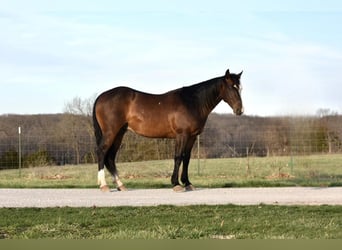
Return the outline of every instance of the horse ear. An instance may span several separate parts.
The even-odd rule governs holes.
[[[240,79],[243,72],[242,70],[238,75],[238,76]]]
[[[226,79],[230,78],[230,72],[228,68],[225,74],[225,78],[228,78]]]

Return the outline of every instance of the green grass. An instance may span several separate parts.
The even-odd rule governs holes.
[[[11,239],[39,239],[43,238],[64,239],[221,239],[342,239],[342,206],[242,206],[227,205],[223,206],[189,206],[183,207],[167,206],[145,207],[83,208],[0,208],[0,238]],[[211,159],[201,160],[199,169],[196,159],[192,159],[190,169],[190,178],[194,185],[198,187],[296,186],[342,186],[342,155],[316,155],[312,156],[253,158]],[[97,165],[72,166],[36,167],[21,170],[21,177],[18,170],[0,170],[0,188],[88,188],[97,187]],[[121,178],[128,188],[170,188],[170,178],[173,168],[172,160],[125,163],[118,163]],[[111,182],[110,177],[107,173],[107,182]]]
[[[168,206],[146,207],[84,208],[48,208],[44,209],[32,208],[0,208],[0,238],[11,239],[40,239],[44,238],[61,239],[192,239],[342,239],[342,206],[242,206],[226,205],[224,206],[192,206],[182,207]]]
[[[286,157],[259,157],[220,159],[201,159],[199,168],[197,159],[192,159],[190,163],[189,173],[190,179],[196,187],[212,188],[217,187],[250,187],[261,186],[265,187],[284,186],[342,186],[342,155],[321,155]],[[97,187],[97,165],[91,165],[40,167],[22,169],[20,178],[18,170],[4,170],[0,171],[0,188],[90,188]],[[118,167],[121,178],[128,188],[171,188],[170,179],[173,168],[173,160],[163,160],[161,161],[152,161],[125,163],[118,163]],[[111,184],[111,178],[107,172],[107,181]]]

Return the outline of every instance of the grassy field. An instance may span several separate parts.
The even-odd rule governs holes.
[[[17,209],[0,208],[0,239],[40,239],[44,238],[61,239],[192,239],[342,239],[342,206],[317,206],[311,207],[283,206],[239,206],[227,205],[225,206],[195,206],[179,207],[169,206],[147,207],[83,208],[55,208],[39,209],[35,208]]]
[[[199,167],[197,159],[192,159],[189,173],[190,179],[196,187],[248,187],[263,186],[267,187],[278,186],[342,186],[342,155],[336,155],[321,155],[286,157],[257,157],[241,158],[219,159],[201,159]],[[20,174],[18,170],[4,170],[0,171],[0,188],[90,188],[97,187],[97,165],[67,165],[69,166],[39,167],[22,169]],[[163,160],[161,161],[152,161],[125,163],[119,163],[118,167],[121,178],[128,188],[170,188],[170,178],[173,168],[173,160]],[[108,183],[111,183],[111,177],[107,174]]]
[[[342,239],[342,206],[266,206],[261,204],[257,206],[236,206],[232,205],[218,206],[190,206],[180,207],[168,206],[146,207],[84,208],[70,208],[66,207],[41,209],[35,208],[0,208],[0,239],[40,239],[44,238],[61,239],[245,239]],[[342,155],[313,155],[315,156],[254,158],[212,159],[201,160],[199,169],[196,158],[192,160],[190,168],[190,177],[194,185],[198,187],[299,186],[342,186]],[[97,187],[97,165],[80,165],[72,166],[38,167],[21,170],[20,177],[18,170],[0,170],[0,188],[7,188],[80,188],[90,188]],[[173,160],[118,163],[121,178],[128,188],[171,188],[170,179],[173,168]],[[112,182],[108,174],[108,183]]]

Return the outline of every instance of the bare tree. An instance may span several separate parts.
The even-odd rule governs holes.
[[[79,164],[80,160],[80,147],[82,143],[81,137],[79,131],[81,127],[86,129],[89,138],[93,138],[92,112],[92,108],[96,97],[95,93],[94,95],[88,98],[82,99],[79,97],[75,97],[70,101],[66,103],[64,108],[64,112],[67,116],[64,117],[68,120],[64,122],[68,123],[70,138],[72,140],[72,144],[75,152],[76,164]],[[93,151],[91,154],[93,161],[95,161],[95,156]]]

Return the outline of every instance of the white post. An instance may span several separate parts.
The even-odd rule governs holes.
[[[19,146],[18,147],[18,156],[19,160],[18,158],[19,166],[19,177],[21,177],[21,164],[22,166],[21,157],[21,128],[19,125],[18,130],[18,139],[19,137],[18,142]]]
[[[198,135],[197,138],[197,174],[200,175],[200,135]]]

